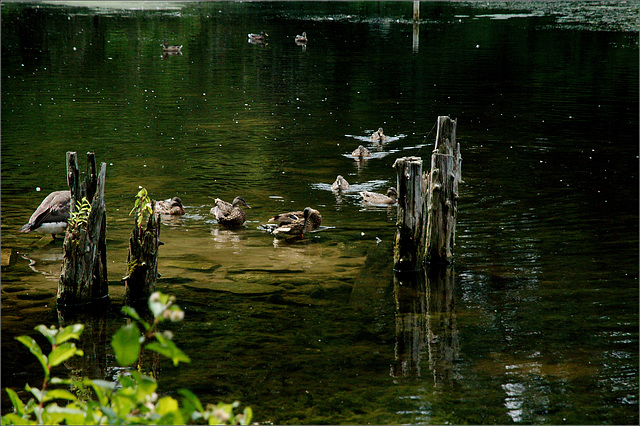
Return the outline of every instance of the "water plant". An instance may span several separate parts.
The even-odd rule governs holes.
[[[81,229],[82,227],[86,227],[91,209],[91,205],[85,196],[82,199],[76,202],[76,207],[75,211],[71,212],[68,221],[68,226],[67,228],[68,232],[75,233]]]
[[[150,199],[147,190],[143,187],[139,187],[140,189],[136,196],[134,206],[128,215],[132,215],[135,211],[135,222],[140,231],[140,239],[142,236],[142,224],[145,218],[152,214],[153,212]]]
[[[51,343],[51,350],[47,355],[32,337],[25,335],[17,337],[39,361],[43,369],[44,379],[39,389],[26,384],[24,389],[33,395],[25,405],[14,390],[5,388],[13,405],[13,411],[1,417],[1,424],[186,424],[250,424],[252,412],[250,406],[237,413],[240,402],[203,405],[197,396],[187,389],[180,389],[181,401],[167,395],[160,397],[157,392],[158,385],[155,379],[144,374],[138,370],[132,370],[118,376],[117,383],[103,380],[84,378],[79,379],[52,377],[52,369],[75,356],[83,356],[83,352],[73,341],[79,339],[84,329],[81,323],[58,328],[40,325],[34,328]],[[174,344],[172,332],[158,330],[158,324],[163,321],[181,321],[185,314],[175,303],[175,297],[156,292],[149,299],[149,307],[154,318],[151,323],[144,320],[133,307],[125,306],[121,311],[134,320],[121,328],[113,335],[111,342],[118,364],[128,366],[140,360],[142,350],[154,351],[172,360],[174,365],[191,360]],[[77,388],[81,397],[64,388]],[[59,406],[58,401],[66,401]],[[93,390],[91,395],[86,390]]]

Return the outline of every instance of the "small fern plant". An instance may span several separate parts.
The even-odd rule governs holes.
[[[86,227],[91,210],[91,205],[85,196],[81,200],[77,201],[75,211],[70,213],[70,216],[68,220],[68,231],[75,234],[79,230],[84,227],[86,230]]]
[[[134,206],[129,215],[135,214],[135,223],[139,230],[139,236],[142,237],[142,224],[145,218],[146,213],[147,217],[153,213],[153,210],[151,205],[151,201],[145,188],[141,187],[136,197],[135,201]]]

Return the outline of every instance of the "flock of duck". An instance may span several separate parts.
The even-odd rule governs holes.
[[[71,194],[69,190],[54,191],[46,197],[32,215],[27,223],[21,227],[20,232],[27,233],[33,231],[51,235],[54,240],[56,234],[63,234],[66,229],[70,214]],[[277,214],[269,219],[270,224],[261,227],[270,232],[277,238],[303,237],[305,233],[318,229],[322,223],[322,217],[319,211],[307,206],[304,210]],[[219,225],[232,228],[244,226],[247,216],[243,208],[251,208],[242,196],[238,196],[230,203],[217,198],[210,212],[215,218]],[[359,192],[364,203],[376,205],[392,205],[396,203],[398,195],[395,187],[390,187],[387,191],[386,195],[367,191]],[[180,197],[155,202],[155,213],[162,215],[178,216],[186,214]],[[330,188],[335,191],[348,191],[350,186],[346,179],[339,174]],[[382,133],[384,129],[380,128],[369,137],[371,141],[382,142],[388,138]],[[356,159],[372,155],[361,145],[352,154]]]
[[[65,233],[70,214],[71,193],[67,190],[53,192],[46,197],[32,215],[27,223],[21,227],[20,232],[27,233],[33,231],[51,235],[55,241],[55,235]],[[301,237],[305,234],[320,227],[322,222],[322,217],[319,211],[307,206],[304,210],[277,214],[269,219],[270,224],[262,227],[277,237]],[[240,227],[244,225],[247,217],[243,207],[251,208],[242,196],[238,196],[230,203],[216,197],[214,206],[210,211],[215,217],[218,224],[225,227]],[[365,203],[377,205],[391,205],[396,203],[398,194],[395,188],[390,187],[385,195],[367,191],[363,191],[359,193]],[[178,196],[173,198],[156,202],[155,210],[157,214],[175,216],[184,215],[185,211],[181,200]],[[331,187],[333,191],[346,191],[350,189],[350,185],[343,176],[338,175]],[[165,41],[161,46],[164,54],[182,54],[182,45],[170,45]],[[388,140],[381,127],[370,135],[370,140],[381,144]],[[259,33],[248,33],[248,42],[257,43],[263,43],[268,35],[263,31]],[[360,159],[371,157],[371,153],[361,144],[352,154],[353,158]],[[305,31],[301,34],[294,37],[296,44],[305,45],[308,39]]]
[[[160,45],[162,48],[163,54],[168,55],[182,55],[182,49],[183,45],[171,45],[166,41]],[[251,33],[247,34],[248,38],[248,42],[254,44],[264,44],[268,35],[264,30],[259,33]],[[302,32],[302,35],[296,35],[294,38],[295,43],[300,46],[305,47],[308,40],[306,32]]]

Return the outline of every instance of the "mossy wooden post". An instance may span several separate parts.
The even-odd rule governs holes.
[[[84,182],[80,183],[80,174],[78,168],[77,156],[75,152],[67,152],[66,156],[67,170],[67,179],[71,194],[70,213],[76,213],[76,203],[85,197],[92,207],[85,221],[73,228],[69,227],[66,232],[63,247],[63,259],[57,294],[57,304],[59,308],[69,308],[84,305],[92,302],[109,300],[106,259],[106,210],[104,198],[104,189],[106,170],[106,163],[101,163],[100,172],[97,173],[96,162],[94,153],[87,153],[87,171]]]
[[[428,193],[427,210],[428,214],[426,232],[426,243],[425,262],[433,264],[446,264],[451,263],[453,254],[457,214],[458,185],[461,179],[461,161],[460,146],[455,142],[457,121],[445,116],[438,117],[436,143],[431,159],[430,185]]]
[[[422,174],[422,160],[418,157],[404,157],[396,160],[393,166],[396,170],[397,176],[398,207],[397,224],[394,252],[394,269],[398,271],[408,271],[420,269],[424,261],[425,245],[425,202],[428,185],[426,180],[427,176]]]
[[[128,267],[127,275],[122,280],[125,286],[125,303],[130,304],[135,304],[139,302],[146,301],[155,289],[158,274],[157,270],[159,239],[161,221],[155,210],[155,200],[151,200],[151,204],[153,211],[149,216],[145,229],[142,225],[138,228],[137,219],[137,214],[134,220],[134,227],[131,234],[129,242]]]

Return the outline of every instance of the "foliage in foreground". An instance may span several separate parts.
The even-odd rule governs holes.
[[[158,397],[156,380],[136,370],[118,376],[117,383],[101,380],[84,378],[79,380],[65,379],[50,376],[52,369],[76,355],[83,356],[83,351],[77,348],[73,340],[78,340],[84,329],[81,323],[60,328],[38,325],[35,329],[47,338],[52,347],[47,355],[32,337],[25,335],[17,337],[39,361],[44,371],[44,379],[40,389],[25,384],[25,390],[34,396],[25,404],[12,389],[6,388],[14,408],[13,412],[1,417],[2,424],[71,424],[79,425],[122,424],[250,424],[253,410],[247,406],[242,413],[235,412],[240,403],[207,405],[205,409],[197,396],[187,389],[178,390],[182,403],[170,396]],[[170,331],[158,332],[157,325],[164,320],[181,321],[185,313],[174,303],[175,297],[156,292],[149,298],[149,307],[155,320],[151,324],[143,320],[133,307],[124,306],[122,311],[135,321],[118,329],[110,342],[119,365],[128,366],[138,361],[142,350],[151,350],[167,357],[176,365],[191,360],[174,344]],[[80,398],[69,391],[70,386],[82,390],[90,389],[94,392],[90,398]]]

